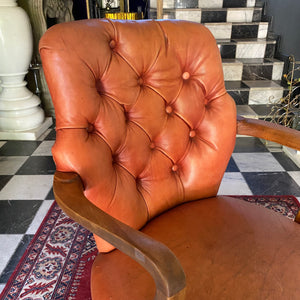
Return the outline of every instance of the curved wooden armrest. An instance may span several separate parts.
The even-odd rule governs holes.
[[[243,135],[247,135],[261,138],[278,143],[285,146],[298,150],[300,150],[300,132],[296,130],[289,128],[273,123],[261,120],[246,118],[237,115],[237,133]]]
[[[134,229],[117,220],[95,206],[84,196],[82,182],[78,174],[74,173],[68,173],[56,171],[53,185],[55,198],[60,207],[74,220],[89,230],[102,238],[136,261],[146,269],[153,276],[156,286],[156,295],[155,299],[181,300],[185,299],[185,275],[181,266],[178,260],[172,252],[163,244],[154,240],[141,232]]]

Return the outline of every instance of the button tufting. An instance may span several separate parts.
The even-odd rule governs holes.
[[[166,106],[165,110],[167,114],[171,114],[173,112],[173,108],[172,107],[168,105],[169,106]]]
[[[143,85],[144,81],[143,78],[139,77],[141,78],[138,78],[138,85],[141,85],[139,86]]]
[[[185,80],[188,80],[190,77],[190,73],[189,72],[185,72],[182,74],[182,78]]]
[[[175,172],[178,170],[178,167],[175,163],[172,167],[172,171]]]
[[[110,48],[113,49],[116,47],[116,41],[115,40],[111,40],[109,44]]]
[[[189,132],[189,136],[192,138],[195,137],[196,133],[194,130],[192,130]]]
[[[94,130],[94,125],[90,123],[89,123],[87,128],[87,132],[90,133],[92,133]]]
[[[155,149],[155,145],[152,141],[150,144],[150,149]]]

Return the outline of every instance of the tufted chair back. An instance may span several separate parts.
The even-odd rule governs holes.
[[[112,21],[103,19],[78,21],[53,26],[39,44],[45,73],[55,108],[57,137],[53,150],[53,155],[58,171],[75,172],[79,174],[84,184],[85,196],[94,204],[114,217],[135,228],[140,228],[150,219],[172,207],[188,201],[215,196],[217,192],[235,143],[236,127],[235,103],[225,90],[220,54],[214,38],[206,28],[199,24],[182,21]],[[114,248],[96,236],[97,246],[102,253]],[[60,38],[53,37],[58,31]]]

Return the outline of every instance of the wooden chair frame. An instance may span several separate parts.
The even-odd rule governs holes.
[[[136,261],[146,269],[150,273],[154,280],[156,285],[156,300],[181,300],[185,299],[185,293],[186,285],[184,272],[178,260],[172,252],[163,244],[149,237],[143,233],[128,226],[112,217],[95,206],[83,194],[84,189],[79,175],[75,173],[66,173],[57,171],[54,176],[54,194],[57,202],[64,212],[77,222],[92,232],[99,236]],[[237,121],[237,134],[252,136],[275,142],[296,149],[300,150],[300,132],[272,123],[260,120],[245,118],[238,116]],[[300,223],[300,209],[295,219],[296,222]]]

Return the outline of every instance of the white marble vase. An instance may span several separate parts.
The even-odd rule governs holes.
[[[4,135],[4,139],[23,139],[18,135],[9,133],[23,132],[33,130],[39,127],[43,124],[45,119],[44,112],[40,106],[40,99],[26,88],[27,83],[23,80],[26,74],[31,60],[33,49],[33,41],[31,27],[29,19],[25,11],[17,5],[16,0],[0,0],[0,139]]]

